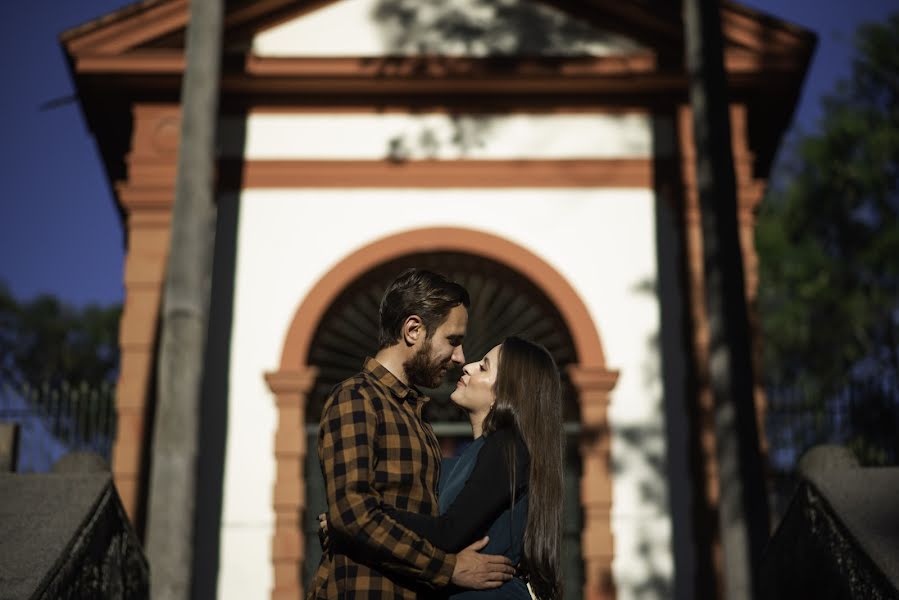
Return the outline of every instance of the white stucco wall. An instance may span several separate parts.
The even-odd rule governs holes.
[[[392,156],[391,151],[401,147],[404,159],[456,160],[519,160],[642,158],[652,156],[653,142],[649,115],[637,112],[610,114],[560,114],[516,113],[449,116],[444,113],[398,113],[354,114],[302,113],[295,114],[254,112],[248,116],[244,137],[239,134],[243,126],[230,117],[224,120],[221,129],[220,150],[225,155],[242,155],[251,160],[291,159],[296,160],[379,160]],[[670,152],[671,138],[662,139],[664,152]]]
[[[670,528],[665,501],[664,471],[655,471],[650,458],[662,459],[664,442],[658,353],[652,342],[659,330],[658,298],[645,287],[655,280],[654,197],[650,190],[618,189],[464,190],[247,190],[242,195],[236,275],[220,580],[221,598],[262,597],[271,587],[270,543],[273,523],[272,490],[274,479],[273,437],[276,423],[274,403],[261,374],[277,369],[285,333],[299,304],[328,269],[352,252],[376,239],[424,227],[448,226],[468,228],[496,235],[525,247],[555,268],[581,296],[602,337],[608,364],[622,372],[609,409],[613,436],[614,483],[613,524],[616,545],[615,574],[620,599],[637,598],[634,592],[648,577],[671,579]]]

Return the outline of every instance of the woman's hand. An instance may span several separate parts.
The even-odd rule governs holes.
[[[328,533],[327,517],[326,513],[322,513],[318,515],[319,524],[318,533],[321,548],[324,554],[329,551],[330,544],[330,540]]]

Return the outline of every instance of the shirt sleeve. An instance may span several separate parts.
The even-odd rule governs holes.
[[[382,509],[383,504],[381,495],[373,485],[377,423],[378,418],[370,403],[357,390],[343,389],[336,392],[324,409],[319,440],[319,453],[328,501],[327,513],[329,530],[340,543],[348,543],[355,554],[363,555],[368,563],[377,563],[379,569],[410,578],[433,587],[442,587],[449,584],[455,565],[456,555],[446,553],[389,517]]]
[[[428,516],[401,510],[386,505],[384,510],[397,521],[447,552],[459,552],[485,534],[490,526],[503,511],[511,506],[511,488],[502,439],[514,436],[516,445],[516,500],[527,491],[529,457],[525,446],[519,436],[507,431],[499,431],[488,437],[478,454],[476,463],[467,481],[445,513],[437,517]]]

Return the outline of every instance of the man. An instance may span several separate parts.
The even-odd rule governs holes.
[[[467,325],[468,292],[461,286],[427,270],[409,269],[400,274],[387,290],[380,305],[379,349],[374,358],[366,358],[362,372],[335,386],[325,403],[321,418],[318,450],[328,498],[327,521],[331,543],[324,554],[307,598],[423,599],[434,595],[434,590],[451,584],[474,589],[494,588],[511,578],[514,570],[506,557],[479,554],[487,539],[481,540],[457,554],[447,554],[384,514],[384,504],[429,515],[438,515],[437,487],[441,455],[436,436],[421,415],[427,400],[414,386],[437,387],[452,364],[464,364],[462,344]]]

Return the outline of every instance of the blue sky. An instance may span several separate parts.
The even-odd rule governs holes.
[[[0,278],[19,299],[29,299],[40,293],[51,293],[73,304],[122,302],[122,274],[124,251],[121,227],[99,156],[77,105],[68,102],[54,108],[41,108],[53,101],[71,96],[74,90],[58,40],[59,33],[130,3],[126,0],[31,0],[24,2],[8,0],[0,4],[0,36],[3,46],[0,69],[7,79],[0,100],[0,165]],[[817,32],[820,40],[793,125],[806,132],[813,131],[820,114],[820,97],[832,90],[837,80],[848,75],[853,31],[861,22],[882,20],[892,11],[899,11],[899,0],[746,0],[744,4]]]

